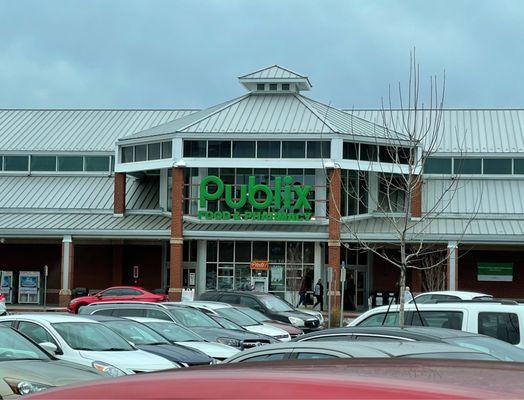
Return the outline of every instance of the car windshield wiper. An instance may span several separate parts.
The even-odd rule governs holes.
[[[94,350],[97,351],[128,351],[133,349],[122,348],[118,348],[114,347],[112,348],[107,348],[99,350]]]
[[[0,361],[32,361],[36,360],[43,361],[50,361],[50,359],[43,358],[27,357],[23,357],[21,358],[15,358],[1,359]]]

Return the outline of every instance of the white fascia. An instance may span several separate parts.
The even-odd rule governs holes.
[[[154,170],[173,167],[175,161],[171,158],[172,159],[166,159],[146,161],[137,162],[121,163],[116,163],[115,168],[115,172],[137,172],[141,171]]]
[[[272,158],[268,159],[250,158],[183,158],[186,167],[213,168],[290,168],[321,169],[327,164],[333,163],[330,159],[286,159]]]

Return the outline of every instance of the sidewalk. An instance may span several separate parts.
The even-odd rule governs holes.
[[[21,313],[44,312],[67,312],[67,308],[63,307],[53,306],[53,305],[45,307],[41,305],[28,305],[10,304],[6,305],[7,312],[12,313]]]

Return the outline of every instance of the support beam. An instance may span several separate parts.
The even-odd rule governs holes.
[[[170,250],[170,268],[169,297],[171,301],[180,301],[183,287],[183,203],[184,181],[184,167],[175,167],[172,169],[171,212],[171,227]]]
[[[63,237],[62,244],[61,272],[61,288],[59,292],[59,307],[67,307],[71,299],[71,290],[73,279],[74,251],[74,247],[71,235],[67,235]]]
[[[335,295],[330,296],[331,302],[331,309],[336,308],[340,308],[340,262],[341,244],[340,240],[341,222],[341,172],[340,168],[336,168],[329,171],[329,197],[328,201],[329,207],[328,213],[329,219],[329,226],[328,231],[329,235],[328,244],[328,259],[329,265],[333,270],[333,282],[331,288]]]
[[[448,290],[458,290],[458,246],[457,242],[449,242],[447,247],[448,255],[447,281]]]
[[[197,258],[196,281],[196,294],[200,294],[206,291],[206,273],[207,251],[207,240],[197,240]]]
[[[114,216],[123,216],[125,212],[126,198],[125,200],[126,190],[126,173],[116,172],[114,175]]]
[[[412,218],[422,218],[422,175],[412,175],[412,181],[411,186],[412,184],[411,197],[411,214]]]

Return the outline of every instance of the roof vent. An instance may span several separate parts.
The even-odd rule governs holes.
[[[296,92],[303,90],[310,90],[312,86],[307,76],[304,76],[282,67],[274,65],[240,77],[239,78],[240,83],[250,91],[255,93]]]

